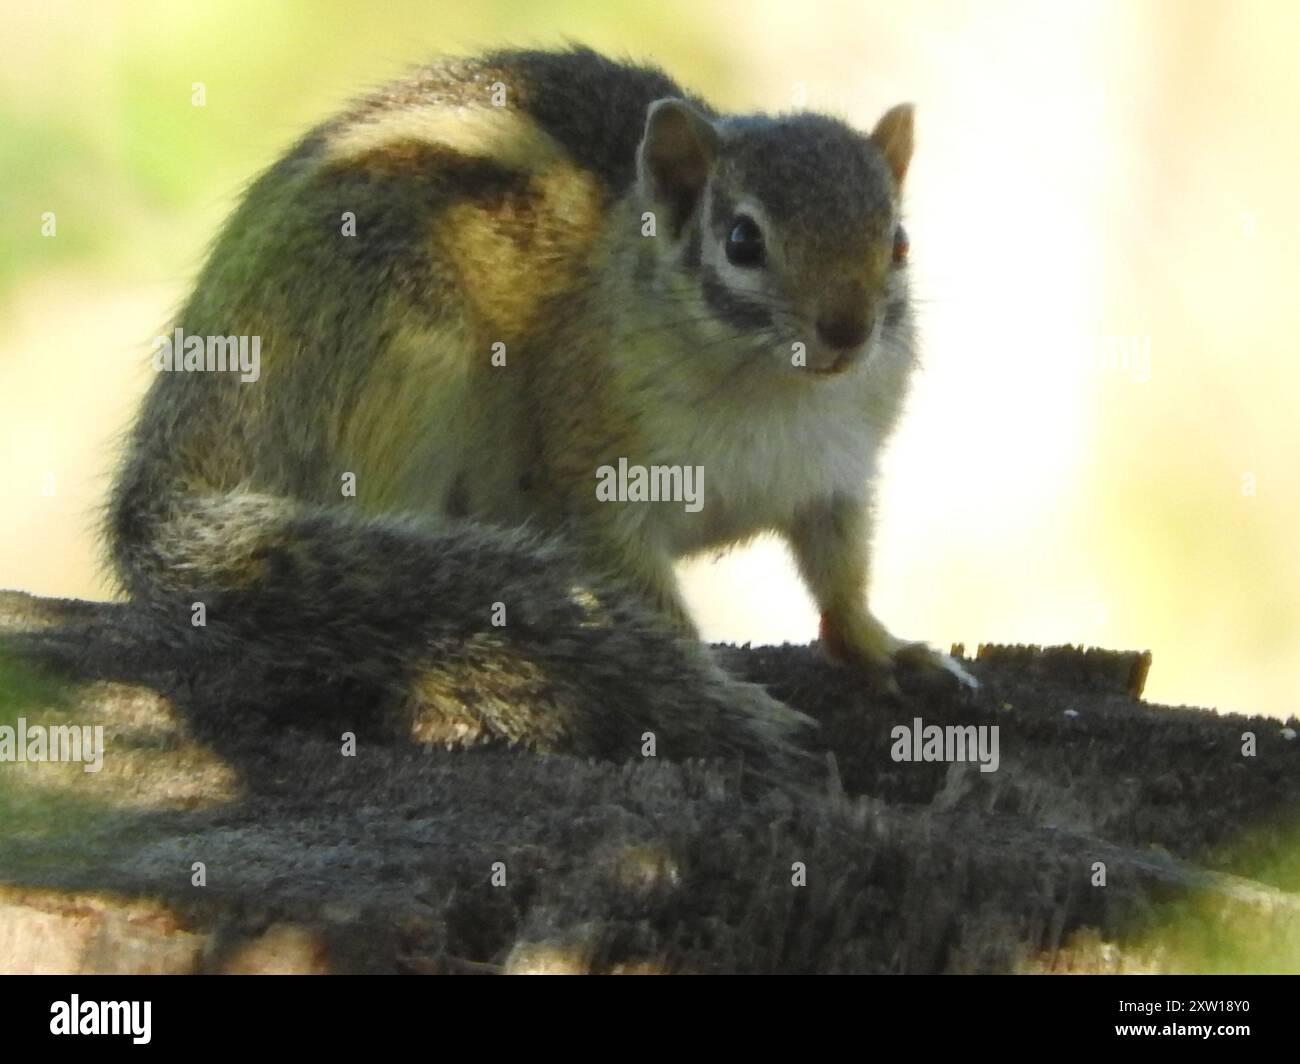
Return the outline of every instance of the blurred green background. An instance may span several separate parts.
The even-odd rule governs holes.
[[[1300,330],[1294,304],[1300,274],[1298,5],[1262,1],[908,2],[541,3],[159,2],[55,1],[5,5],[0,85],[0,585],[48,594],[103,595],[111,590],[97,569],[93,528],[115,442],[145,384],[148,342],[165,328],[217,227],[249,178],[342,102],[438,52],[576,40],[655,61],[726,109],[829,109],[864,127],[900,99],[918,102],[918,150],[908,188],[909,227],[925,338],[924,370],[884,475],[873,604],[899,634],[937,641],[1077,642],[1154,650],[1150,697],[1286,716],[1298,712],[1296,653],[1300,646],[1300,487]],[[816,621],[781,546],[767,544],[687,565],[688,595],[708,637],[758,641],[811,640]],[[53,211],[56,235],[42,235],[42,216]],[[192,105],[193,83],[204,83],[205,106]]]

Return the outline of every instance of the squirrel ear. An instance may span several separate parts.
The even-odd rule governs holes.
[[[897,105],[886,112],[876,125],[871,135],[871,139],[883,155],[891,170],[897,187],[901,187],[907,172],[913,149],[913,127],[914,105],[906,103]]]
[[[664,203],[669,208],[672,231],[676,235],[684,224],[705,184],[718,152],[719,136],[710,121],[692,105],[681,99],[667,98],[655,101],[648,109],[645,132],[637,153],[638,175],[643,189],[653,200]]]

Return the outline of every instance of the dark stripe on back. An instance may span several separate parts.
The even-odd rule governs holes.
[[[498,70],[517,70],[518,86],[505,76],[512,102],[527,111],[581,166],[596,173],[619,196],[635,179],[635,154],[643,133],[647,109],[654,100],[669,97],[687,98],[706,115],[714,112],[703,102],[686,94],[678,84],[657,68],[617,62],[584,47],[561,52],[531,51],[502,51],[488,56],[484,63]]]
[[[392,181],[409,188],[412,177],[419,177],[418,187],[422,187],[431,198],[482,201],[487,207],[499,204],[508,196],[516,196],[526,191],[531,180],[530,174],[489,158],[467,155],[443,144],[411,138],[389,141],[358,154],[331,161],[322,168],[322,173],[340,181],[358,181],[375,184]]]
[[[378,113],[428,105],[448,107],[491,104],[493,83],[501,82],[506,88],[506,107],[522,109],[582,167],[596,174],[618,197],[635,179],[635,158],[650,103],[668,97],[686,98],[704,114],[715,117],[716,113],[700,99],[689,94],[658,68],[616,61],[579,46],[566,51],[504,50],[479,58],[446,58],[355,103],[347,112],[317,127],[300,142],[293,154],[299,158],[316,156],[326,139],[348,125],[374,117]]]
[[[537,237],[534,218],[541,193],[533,186],[531,175],[491,159],[465,155],[445,145],[412,139],[387,142],[360,154],[326,162],[313,178],[318,185],[310,205],[321,214],[319,223],[345,261],[358,265],[369,263],[366,271],[417,298],[429,281],[429,234],[439,212],[455,202],[471,202],[498,218],[498,231],[524,249]],[[357,214],[357,236],[338,239],[341,211]]]

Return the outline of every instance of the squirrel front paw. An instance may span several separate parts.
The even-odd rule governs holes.
[[[884,694],[901,695],[897,676],[902,673],[918,676],[924,683],[945,682],[966,689],[978,689],[980,683],[956,660],[922,642],[909,642],[898,639],[868,614],[846,618],[835,618],[823,613],[820,628],[820,646],[823,654],[834,663],[859,669],[876,679]]]

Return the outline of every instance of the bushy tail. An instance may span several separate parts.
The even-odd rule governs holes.
[[[707,648],[677,633],[618,584],[583,573],[573,550],[521,531],[494,530],[475,524],[434,527],[418,518],[364,518],[346,512],[346,502],[331,509],[250,493],[191,498],[149,511],[137,506],[112,521],[112,559],[137,609],[144,610],[157,639],[198,655],[215,670],[278,678],[267,696],[278,700],[307,693],[320,702],[378,699],[397,710],[419,739],[450,744],[502,740],[540,750],[627,760],[641,755],[646,733],[653,733],[657,756],[675,760],[709,756],[739,757],[764,774],[807,771],[809,760],[794,743],[812,722],[771,698],[759,687],[732,679],[715,664]]]

